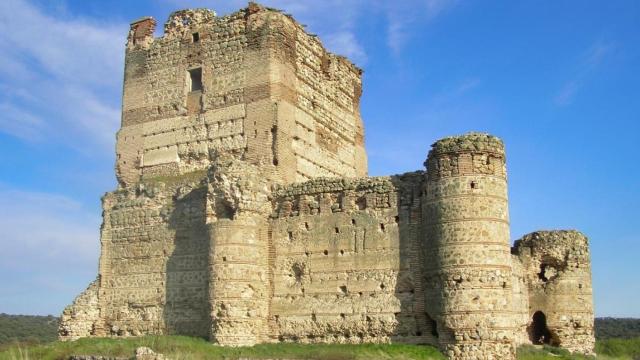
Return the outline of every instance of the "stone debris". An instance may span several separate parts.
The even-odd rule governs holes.
[[[151,349],[147,347],[138,347],[135,352],[135,359],[138,360],[170,360],[164,356],[164,355],[156,353]]]
[[[101,253],[98,278],[63,312],[59,335],[64,341],[91,336],[127,337],[154,334],[175,334],[205,337],[220,345],[236,346],[283,342],[312,343],[402,343],[438,345],[450,359],[514,359],[517,345],[545,343],[588,354],[594,353],[593,314],[589,251],[586,237],[577,231],[541,231],[525,236],[511,248],[504,144],[495,136],[476,132],[443,139],[433,143],[422,171],[383,177],[368,177],[360,104],[362,71],[343,57],[328,53],[318,39],[287,15],[251,2],[247,8],[220,18],[207,9],[181,10],[170,15],[162,37],[154,39],[155,19],[145,17],[132,23],[127,43],[122,118],[116,145],[118,189],[102,197]]]

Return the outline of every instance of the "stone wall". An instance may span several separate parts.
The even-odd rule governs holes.
[[[528,311],[529,319],[527,333],[532,343],[546,343],[582,353],[592,354],[594,346],[594,320],[589,249],[587,237],[577,231],[538,231],[527,235],[515,242],[514,251],[522,263],[522,275],[528,287]],[[545,334],[544,324],[547,328]]]
[[[427,160],[427,179],[424,189],[423,214],[426,286],[428,290],[426,309],[437,324],[440,346],[450,359],[515,358],[514,326],[512,315],[513,280],[510,249],[508,205],[504,146],[498,138],[483,134],[472,133],[463,136],[439,140],[432,147]]]
[[[98,278],[90,284],[86,290],[75,298],[73,303],[65,308],[62,314],[58,330],[59,336],[61,340],[75,340],[80,338],[94,336],[98,335],[96,325],[100,320],[100,314],[98,304],[98,292],[100,284]]]
[[[132,23],[126,50],[122,119],[122,127],[118,133],[116,171],[121,185],[128,186],[136,183],[142,176],[177,175],[206,169],[216,152],[226,151],[255,164],[267,167],[269,176],[287,182],[304,180],[319,176],[350,177],[366,175],[363,130],[359,109],[359,99],[361,91],[361,71],[344,58],[328,53],[316,37],[306,33],[301,25],[279,12],[251,3],[248,8],[224,17],[216,17],[214,12],[206,9],[185,10],[172,13],[165,25],[163,37],[153,38],[155,19],[145,18]],[[192,88],[194,70],[203,85],[197,89]]]
[[[271,303],[271,337],[273,341],[360,343],[369,342],[435,343],[430,326],[424,315],[424,290],[422,284],[422,255],[419,250],[420,188],[423,174],[419,172],[391,177],[344,180],[319,179],[278,189],[275,194],[276,208],[271,220],[273,288]]]
[[[360,116],[361,70],[344,58],[328,53],[317,39],[286,14],[251,3],[247,8],[221,18],[205,8],[171,13],[161,38],[153,38],[155,20],[146,17],[132,23],[127,44],[122,120],[116,148],[119,189],[104,195],[99,276],[63,313],[59,334],[65,341],[87,336],[135,336],[149,334],[178,334],[205,337],[220,345],[235,346],[272,342],[331,343],[371,343],[390,342],[438,345],[450,359],[514,359],[517,344],[544,342],[587,354],[593,351],[593,311],[587,238],[575,231],[535,232],[510,247],[505,152],[501,139],[476,132],[434,142],[423,171],[385,177],[367,177],[364,132]]]
[[[101,238],[100,277],[100,310],[105,335],[181,334],[207,337],[209,333],[208,306],[208,257],[209,239],[205,221],[205,203],[206,187],[201,186],[199,178],[191,179],[187,177],[172,183],[167,181],[139,183],[137,187],[120,190],[106,195],[103,200],[104,216]]]

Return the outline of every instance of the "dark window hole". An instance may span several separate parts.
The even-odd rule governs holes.
[[[558,344],[554,342],[551,332],[548,328],[547,325],[546,315],[541,311],[537,311],[533,314],[532,321],[529,327],[529,333],[531,342],[535,345],[541,345],[546,344],[550,345],[557,346]]]
[[[200,68],[196,68],[194,69],[188,70],[190,78],[190,91],[201,91],[203,87],[202,84],[202,69]]]

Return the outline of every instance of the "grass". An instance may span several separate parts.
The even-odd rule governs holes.
[[[338,344],[316,345],[286,344],[267,344],[250,347],[231,348],[215,346],[203,339],[179,336],[148,336],[147,337],[120,339],[95,338],[91,339],[82,339],[72,342],[58,342],[28,345],[17,343],[0,347],[0,360],[29,360],[33,359],[44,360],[66,359],[71,355],[97,355],[128,358],[132,357],[136,348],[142,346],[146,346],[175,360],[230,359],[246,358],[253,359],[300,359],[323,360],[352,360],[397,359],[401,360],[418,359],[445,359],[436,348],[429,346],[391,344],[342,345]]]
[[[225,359],[300,359],[323,360],[358,360],[391,359],[405,360],[414,359],[444,359],[443,355],[434,347],[428,346],[389,344],[342,345],[338,344],[307,345],[295,344],[267,344],[250,347],[233,348],[216,346],[203,339],[180,336],[145,336],[147,337],[121,339],[95,338],[82,339],[72,342],[54,342],[41,344],[27,343],[7,344],[0,346],[0,360],[50,360],[67,359],[71,355],[98,355],[125,358],[132,358],[136,347],[145,346],[176,360]],[[640,360],[640,338],[632,339],[613,339],[599,340],[596,345],[597,359]],[[594,357],[571,354],[565,350],[552,347],[521,346],[518,351],[518,360],[581,360],[594,359]]]
[[[631,339],[611,339],[597,340],[595,349],[597,356],[595,359],[610,360],[640,360],[640,338],[635,338]],[[532,346],[523,346],[518,349],[518,360],[579,360],[594,359],[594,357],[572,354],[563,349],[546,346],[541,348]]]
[[[600,340],[596,342],[596,352],[614,358],[640,360],[640,337],[636,338],[628,339],[610,339]]]

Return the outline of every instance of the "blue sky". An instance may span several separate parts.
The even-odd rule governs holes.
[[[596,315],[640,317],[640,237],[638,229],[640,210],[640,1],[519,1],[407,0],[402,2],[377,0],[270,1],[263,4],[286,10],[319,36],[331,51],[348,56],[365,70],[362,106],[371,175],[384,175],[420,169],[430,144],[438,138],[474,130],[489,132],[503,138],[507,146],[512,240],[537,229],[576,228],[588,235],[591,241]],[[124,47],[129,21],[151,14],[162,24],[173,9],[208,6],[222,15],[247,5],[244,1],[114,0],[2,0],[0,8],[0,258],[0,313],[57,314],[95,277],[99,258],[100,195],[116,187],[113,169],[115,132],[119,126]]]

